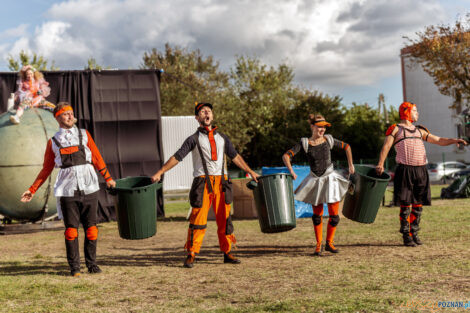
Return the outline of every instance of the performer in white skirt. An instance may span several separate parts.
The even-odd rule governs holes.
[[[355,172],[351,149],[348,144],[334,138],[330,135],[325,135],[326,128],[331,126],[321,114],[309,114],[309,120],[312,133],[310,138],[301,138],[300,142],[284,154],[282,158],[286,166],[295,180],[297,176],[294,172],[291,163],[291,158],[300,151],[302,150],[306,153],[310,167],[310,173],[301,183],[295,191],[295,199],[304,202],[311,203],[313,208],[313,221],[316,239],[317,242],[314,255],[320,255],[322,250],[322,229],[323,203],[328,203],[329,218],[325,250],[334,253],[338,253],[338,249],[334,247],[333,243],[336,227],[339,222],[339,203],[346,193],[349,185],[349,180],[345,178],[334,170],[331,160],[331,149],[336,148],[345,150],[348,162],[349,172],[351,175]]]

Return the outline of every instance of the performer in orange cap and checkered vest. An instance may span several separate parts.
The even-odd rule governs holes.
[[[212,125],[213,117],[212,105],[208,103],[196,103],[195,110],[195,117],[200,126],[196,132],[185,140],[181,147],[163,166],[152,178],[153,181],[160,181],[163,174],[178,164],[188,153],[192,151],[194,170],[193,174],[194,178],[189,196],[192,209],[185,248],[188,254],[183,267],[192,268],[195,260],[195,254],[199,253],[207,225],[207,217],[211,204],[215,212],[220,250],[224,253],[224,263],[237,264],[241,262],[230,253],[232,244],[236,242],[230,215],[230,204],[232,200],[231,183],[226,173],[225,155],[231,158],[234,164],[249,174],[257,181],[258,174],[251,169],[237,152],[226,135],[218,131],[217,127]]]
[[[99,171],[105,180],[108,187],[115,187],[115,183],[108,171],[104,161],[90,134],[86,130],[77,128],[75,124],[76,120],[71,105],[65,102],[61,102],[55,108],[53,113],[60,127],[59,131],[48,141],[44,158],[43,168],[30,188],[22,194],[21,202],[27,202],[31,201],[36,191],[50,175],[55,166],[60,168],[54,188],[54,194],[57,198],[59,216],[63,215],[65,229],[65,241],[67,257],[72,276],[80,276],[80,263],[78,237],[78,227],[81,222],[85,232],[84,252],[86,264],[89,273],[100,273],[101,270],[96,263],[96,253],[98,233],[97,222],[98,194],[99,186],[98,178],[95,170]]]
[[[427,159],[425,148],[423,141],[442,146],[447,146],[453,144],[462,144],[467,145],[466,141],[462,139],[458,139],[442,138],[432,134],[425,127],[420,125],[414,126],[413,123],[418,121],[419,114],[415,104],[408,102],[404,102],[399,106],[400,123],[391,125],[386,132],[386,137],[380,155],[376,170],[379,175],[383,173],[384,169],[384,163],[391,147],[395,145],[397,167],[395,172],[394,181],[394,203],[400,206],[400,231],[403,235],[403,242],[405,246],[414,247],[423,243],[418,236],[419,226],[421,220],[422,206],[431,204],[431,196],[428,172],[426,167]]]

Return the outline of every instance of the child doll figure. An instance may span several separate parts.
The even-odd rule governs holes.
[[[17,82],[17,90],[15,93],[15,100],[19,102],[16,113],[15,115],[10,116],[10,121],[15,124],[20,124],[20,119],[26,109],[33,107],[38,107],[52,111],[56,107],[45,99],[50,93],[49,83],[45,81],[42,73],[36,70],[30,65],[26,65],[19,71],[19,78]]]

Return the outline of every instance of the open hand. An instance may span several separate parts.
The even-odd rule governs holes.
[[[21,197],[21,202],[30,202],[32,199],[34,195],[28,190],[24,192]]]

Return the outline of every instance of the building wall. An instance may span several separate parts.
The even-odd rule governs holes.
[[[434,83],[432,78],[422,69],[421,65],[412,62],[410,57],[402,54],[402,64],[403,92],[405,101],[411,102],[416,104],[419,112],[419,120],[417,124],[425,126],[431,133],[441,137],[453,138],[458,137],[457,121],[454,117],[454,110],[449,108],[454,103],[451,97],[442,95]],[[455,160],[464,161],[470,161],[470,153],[468,149],[460,150],[455,145],[444,147],[432,144],[425,143],[429,163],[430,162],[451,161]]]
[[[162,120],[163,150],[165,163],[180,147],[186,138],[195,133],[199,125],[194,116],[163,116]],[[193,170],[192,155],[190,152],[178,165],[164,175],[163,186],[164,191],[189,190],[191,186],[193,178]]]

